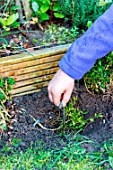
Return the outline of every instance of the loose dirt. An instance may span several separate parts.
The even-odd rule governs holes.
[[[18,147],[18,150],[24,150],[30,147],[30,145],[36,145],[41,141],[42,143],[47,145],[47,147],[52,148],[57,145],[61,147],[62,143],[61,140],[66,140],[65,135],[63,137],[61,134],[61,130],[59,131],[45,130],[38,125],[34,127],[33,125],[37,119],[41,121],[40,122],[44,127],[49,128],[55,128],[59,127],[62,123],[62,114],[59,110],[54,104],[50,102],[48,97],[47,88],[43,88],[41,92],[23,96],[13,98],[13,101],[7,104],[11,114],[12,112],[14,115],[11,121],[12,121],[12,128],[8,128],[6,132],[2,133],[1,132],[1,137],[0,148],[1,148],[7,143],[11,145],[12,141],[13,138],[20,139],[21,139],[21,141]],[[84,135],[90,139],[94,140],[97,144],[100,144],[110,139],[113,139],[113,97],[112,92],[105,94],[97,94],[93,95],[89,93],[88,92],[84,86],[79,84],[74,90],[72,95],[72,99],[74,97],[78,97],[78,100],[74,107],[78,107],[80,110],[87,111],[88,113],[85,117],[85,118],[89,118],[93,117],[95,113],[100,113],[104,116],[101,118],[97,118],[93,123],[89,123],[80,134]],[[76,133],[76,131],[71,131],[72,135]],[[64,133],[68,134],[68,130]],[[70,134],[70,129],[69,132]]]

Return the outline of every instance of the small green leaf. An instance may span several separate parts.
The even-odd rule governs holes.
[[[17,13],[15,15],[15,20],[16,18],[15,22],[19,17],[19,14]]]
[[[8,78],[8,84],[13,85],[14,85],[15,81],[13,78],[9,77]]]
[[[2,87],[3,89],[5,82],[4,78],[0,78],[0,87]]]
[[[2,18],[0,18],[0,23],[4,26],[6,26],[6,21]]]
[[[94,122],[94,118],[90,118],[90,120],[89,118],[90,122]]]
[[[54,3],[53,11],[59,11],[60,9],[60,5],[59,7],[58,3]]]
[[[15,10],[14,11],[19,9],[19,6],[13,6],[12,5],[11,10]]]
[[[20,145],[21,141],[21,139],[15,138],[13,138],[12,141],[12,146],[17,147]]]
[[[34,12],[37,12],[39,8],[39,7],[38,3],[34,1],[32,4],[32,8]]]
[[[112,168],[113,168],[113,157],[111,156],[109,156],[109,163]]]
[[[88,21],[87,23],[87,27],[90,28],[92,25],[93,24],[92,21]]]
[[[49,15],[45,13],[41,13],[43,14],[40,14],[40,20],[42,21],[49,20]]]
[[[6,26],[10,26],[12,24],[17,20],[19,16],[17,12],[16,14],[14,14],[10,16],[9,17],[6,21]]]
[[[34,38],[32,41],[35,43],[38,43],[38,40]]]
[[[2,130],[4,130],[4,132],[7,128],[7,127],[5,123],[1,125]]]
[[[64,15],[59,13],[54,13],[54,16],[57,18],[64,18]]]
[[[46,4],[50,5],[51,4],[51,0],[43,0],[42,3],[48,5]]]
[[[10,28],[6,27],[3,27],[5,31],[8,31],[6,32],[10,31]]]
[[[15,21],[12,25],[13,28],[16,28],[20,26],[20,23]]]
[[[46,13],[44,12],[48,11],[49,7],[49,5],[42,5],[40,9],[42,13]]]
[[[0,91],[0,99],[2,102],[5,98],[5,95]]]
[[[0,38],[0,41],[3,42],[2,46],[0,46],[0,49],[4,47],[4,46],[7,47],[8,45],[8,41],[4,38]],[[0,81],[0,86],[1,84],[1,79]]]

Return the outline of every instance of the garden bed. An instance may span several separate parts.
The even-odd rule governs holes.
[[[38,140],[39,141],[46,142],[47,147],[49,147],[60,144],[60,140],[63,139],[65,140],[65,135],[72,133],[71,137],[72,136],[78,131],[74,130],[71,130],[66,124],[67,128],[64,131],[64,136],[60,138],[60,134],[62,134],[62,128],[59,130],[53,131],[55,130],[46,130],[39,126],[40,125],[33,126],[33,125],[37,119],[40,120],[41,124],[45,127],[51,129],[53,129],[59,127],[62,123],[62,112],[59,112],[59,109],[52,104],[49,100],[48,97],[47,90],[45,87],[41,92],[13,98],[13,101],[7,104],[7,106],[10,110],[10,113],[14,115],[11,121],[13,123],[12,124],[5,133],[1,134],[1,142],[0,147],[2,147],[7,143],[11,144],[14,137],[15,138],[22,140],[16,149],[23,150],[27,148],[32,144],[36,144]],[[78,98],[78,102],[76,103],[74,107],[84,111],[87,111],[88,114],[85,115],[85,119],[94,117],[94,113],[95,114],[101,113],[103,117],[95,119],[95,121],[86,125],[86,127],[82,130],[81,134],[86,136],[91,139],[95,141],[97,144],[102,143],[110,139],[113,139],[113,97],[112,92],[109,94],[103,94],[105,95],[99,94],[93,95],[88,93],[84,86],[79,84],[77,88],[74,89],[72,97],[76,97]]]
[[[109,151],[105,151],[105,143],[110,147],[112,147],[113,135],[113,95],[112,91],[109,93],[103,95],[101,94],[92,95],[87,91],[82,82],[77,84],[73,92],[71,100],[77,96],[78,100],[74,105],[74,107],[86,112],[87,110],[87,113],[84,118],[86,119],[94,117],[95,114],[100,114],[101,112],[102,117],[95,119],[94,121],[87,124],[77,136],[78,130],[72,130],[66,123],[65,125],[66,127],[61,128],[58,130],[52,130],[58,128],[62,125],[63,116],[61,111],[55,105],[50,102],[48,97],[47,88],[44,88],[39,92],[33,94],[29,94],[22,96],[12,98],[14,99],[10,102],[6,103],[6,106],[9,110],[11,115],[12,113],[11,123],[5,132],[0,134],[0,148],[3,153],[9,155],[9,160],[12,154],[25,152],[29,155],[30,148],[32,145],[32,151],[34,151],[33,158],[35,158],[35,149],[39,147],[37,154],[38,154],[38,160],[42,159],[41,160],[43,163],[39,162],[39,169],[43,170],[49,167],[48,163],[46,164],[42,155],[39,155],[43,152],[50,151],[56,152],[64,149],[65,151],[67,147],[73,147],[74,143],[76,144],[73,149],[77,150],[79,155],[80,150],[76,148],[81,142],[82,148],[80,149],[85,149],[85,153],[80,156],[86,157],[92,155],[91,159],[97,162],[94,163],[100,165],[105,169],[110,170],[112,169],[109,163],[109,152],[112,154],[112,149]],[[40,122],[43,127],[39,126],[38,124],[34,127],[35,120],[40,120]],[[26,165],[24,161],[21,165],[22,167]],[[71,144],[70,143],[72,139],[72,146],[67,146]],[[50,166],[54,167],[54,162]],[[14,164],[14,166],[18,167],[18,164]],[[109,141],[111,141],[111,145],[109,146]],[[73,157],[75,153],[71,152]],[[65,162],[62,154],[63,162]],[[31,162],[31,166],[33,166],[33,162]],[[66,159],[69,159],[68,155]],[[69,168],[74,164],[70,165]],[[10,164],[13,166],[13,163]],[[28,150],[28,154],[26,151]],[[60,161],[60,157],[58,160]],[[84,168],[86,164],[85,162]],[[34,168],[38,167],[38,165]]]
[[[113,170],[113,72],[113,52],[112,52],[102,59],[98,60],[93,68],[86,74],[82,80],[77,81],[71,98],[65,109],[60,109],[50,102],[48,95],[47,87],[48,83],[52,78],[58,69],[58,62],[68,49],[74,40],[81,36],[103,12],[107,10],[112,2],[110,1],[81,1],[77,0],[77,2],[68,0],[56,1],[36,1],[30,0],[30,4],[21,0],[13,2],[4,0],[1,4],[0,15],[0,26],[1,30],[0,45],[0,103],[0,169],[5,170],[25,170],[57,170],[61,169],[65,170],[69,169],[74,170],[84,170],[88,169],[93,170]],[[11,93],[13,97],[12,99],[10,93]],[[12,90],[10,89],[12,85]]]

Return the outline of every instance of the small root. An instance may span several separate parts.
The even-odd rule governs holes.
[[[32,115],[30,115],[33,119],[35,122],[33,125],[35,127],[37,125],[43,129],[43,130],[47,130],[54,131],[62,129],[63,125],[58,126],[60,127],[54,128],[47,128],[45,127],[41,124],[39,119],[36,120]]]

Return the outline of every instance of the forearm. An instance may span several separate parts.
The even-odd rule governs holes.
[[[113,5],[111,5],[111,7],[101,16],[96,20],[92,26],[88,29],[84,35],[75,41],[64,56],[59,63],[60,68],[67,74],[71,77],[77,80],[81,79],[85,73],[91,69],[95,63],[96,60],[103,57],[111,51],[113,50]]]

